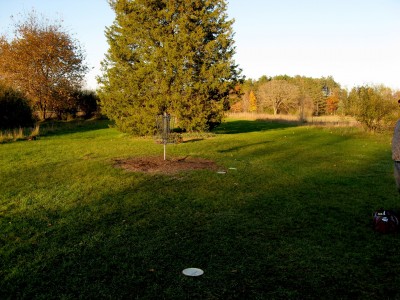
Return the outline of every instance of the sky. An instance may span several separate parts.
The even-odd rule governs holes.
[[[355,86],[381,84],[400,91],[400,0],[243,0],[228,0],[228,17],[236,20],[233,26],[236,51],[234,59],[241,69],[246,78],[257,79],[264,75],[268,76],[285,75],[294,76],[298,75],[317,78],[331,76],[344,88],[350,89]],[[0,0],[0,34],[11,34],[13,21],[10,17],[29,12],[33,9],[51,19],[63,19],[63,27],[79,41],[86,53],[86,61],[91,69],[87,77],[87,87],[93,89],[97,87],[96,76],[100,74],[100,63],[103,59],[108,47],[104,32],[106,26],[110,26],[114,19],[114,13],[105,0]]]

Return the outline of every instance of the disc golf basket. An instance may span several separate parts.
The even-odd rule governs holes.
[[[165,112],[164,113],[163,115],[158,115],[156,120],[157,128],[158,135],[164,147],[164,160],[166,160],[166,146],[168,143],[172,143],[174,142],[171,134],[171,129],[173,128],[174,124],[174,117],[173,117]]]

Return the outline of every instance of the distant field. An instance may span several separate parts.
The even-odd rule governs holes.
[[[360,126],[358,122],[353,118],[348,116],[343,116],[333,115],[331,116],[308,116],[304,118],[304,123],[311,125],[336,126],[347,126],[356,127]],[[299,123],[299,116],[293,115],[278,115],[255,113],[230,113],[229,117],[233,119],[250,120],[259,120],[274,121],[295,123]]]
[[[68,122],[49,129],[35,141],[22,141],[0,144],[0,299],[336,299],[400,299],[400,240],[398,235],[380,235],[371,230],[371,213],[378,208],[400,209],[400,198],[395,189],[392,171],[389,134],[368,134],[354,127],[338,127],[298,126],[294,123],[261,120],[257,121],[231,116],[212,135],[184,136],[184,143],[167,146],[167,159],[198,159],[215,162],[216,169],[193,170],[169,174],[159,173],[131,172],[116,166],[116,162],[132,158],[162,157],[164,148],[152,138],[133,138],[109,127],[107,121]],[[205,274],[199,277],[187,277],[180,272],[187,267],[201,268]]]

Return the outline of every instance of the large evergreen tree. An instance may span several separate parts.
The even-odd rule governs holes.
[[[100,85],[99,94],[103,112],[116,123],[121,130],[141,135],[154,133],[156,115],[166,112],[175,115],[179,126],[183,129],[191,131],[209,129],[220,123],[229,94],[240,73],[233,60],[234,46],[232,26],[233,21],[228,19],[226,12],[227,5],[225,0],[110,0],[109,2],[116,14],[115,22],[105,32],[110,47],[106,58],[103,62],[103,75],[98,78]]]

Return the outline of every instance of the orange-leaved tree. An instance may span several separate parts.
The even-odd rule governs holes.
[[[88,68],[84,63],[84,53],[77,41],[63,29],[60,22],[51,23],[43,17],[39,18],[34,10],[21,22],[15,23],[15,37],[10,40],[3,36],[0,40],[0,77],[10,86],[22,92],[30,102],[33,109],[39,111],[41,119],[46,119],[48,111],[54,111],[59,114],[73,107],[73,92],[80,88]]]
[[[339,107],[339,98],[337,94],[336,93],[332,93],[326,100],[326,109],[327,113],[331,114],[335,114]]]

